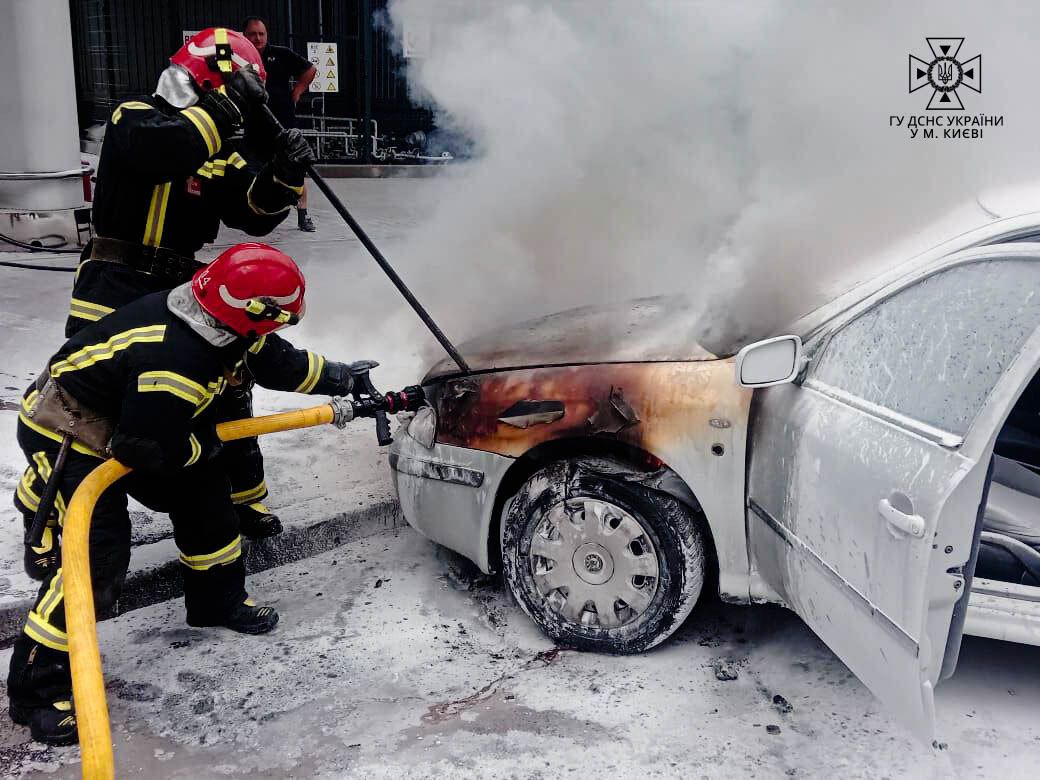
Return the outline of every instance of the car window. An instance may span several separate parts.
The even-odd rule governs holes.
[[[809,378],[899,414],[955,435],[964,435],[995,384],[1040,323],[1040,261],[1023,258],[1003,258],[960,265],[930,276],[886,299],[835,332]]]

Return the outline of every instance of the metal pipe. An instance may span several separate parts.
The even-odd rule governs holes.
[[[65,609],[73,687],[81,752],[83,777],[89,780],[109,780],[115,776],[110,725],[97,634],[89,561],[89,536],[93,510],[104,491],[132,470],[111,458],[93,470],[77,488],[68,506],[63,533],[63,565]],[[226,422],[216,426],[217,435],[224,442],[277,432],[317,426],[336,422],[336,410],[331,403],[320,406],[249,419]]]
[[[10,172],[0,172],[0,181],[16,181],[79,178],[85,175],[90,175],[94,173],[95,169],[89,166],[82,166],[81,168],[62,171],[46,172],[24,172],[20,173]]]

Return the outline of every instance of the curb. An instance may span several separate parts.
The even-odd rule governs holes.
[[[315,556],[350,542],[405,525],[397,501],[392,499],[383,500],[309,525],[289,528],[276,537],[245,543],[243,553],[247,574],[253,574]],[[135,547],[131,553],[160,563],[145,563],[135,568],[133,559],[115,613],[99,617],[103,619],[178,597],[183,593],[176,548],[171,538]],[[33,600],[28,598],[8,603],[0,609],[0,648],[9,647],[21,630]]]

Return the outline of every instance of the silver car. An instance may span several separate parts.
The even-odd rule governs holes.
[[[675,631],[707,588],[731,603],[779,603],[795,611],[873,692],[922,739],[934,739],[934,685],[954,672],[962,633],[1040,645],[1040,389],[1030,385],[1040,366],[1040,213],[998,200],[974,207],[964,232],[929,247],[796,322],[788,334],[735,349],[709,348],[690,340],[682,299],[649,299],[622,306],[587,307],[526,323],[461,346],[473,373],[463,376],[446,360],[433,368],[423,382],[430,403],[405,424],[389,455],[403,514],[417,531],[469,558],[485,572],[500,570],[520,606],[552,639],[572,647],[618,653],[638,652],[654,646]]]

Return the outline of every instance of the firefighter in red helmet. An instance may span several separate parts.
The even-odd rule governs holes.
[[[108,123],[99,163],[93,210],[95,236],[85,249],[75,281],[65,335],[70,338],[82,328],[146,294],[169,289],[189,280],[201,265],[195,258],[196,252],[216,238],[221,223],[254,235],[266,235],[285,218],[302,191],[304,166],[314,158],[299,130],[285,131],[269,146],[275,150],[270,160],[247,160],[238,150],[244,129],[257,133],[270,132],[258,116],[258,109],[266,100],[262,59],[252,43],[238,32],[216,27],[196,34],[172,57],[153,95],[126,101],[116,107]],[[228,445],[229,477],[243,534],[255,539],[281,531],[279,520],[261,503],[267,494],[262,458],[255,438]],[[26,571],[37,580],[49,576],[58,563],[58,526],[49,529],[41,547],[26,549]],[[221,397],[218,414],[228,420],[251,415],[251,378],[246,375],[241,384]],[[20,496],[15,503],[29,524],[33,513]],[[317,378],[308,374],[299,389],[306,390]]]
[[[247,596],[238,522],[231,499],[221,446],[215,431],[217,401],[245,370],[263,386],[282,391],[296,391],[307,381],[309,394],[338,395],[351,390],[350,367],[318,357],[290,345],[274,332],[304,317],[306,282],[290,257],[264,244],[243,244],[230,248],[175,289],[148,294],[78,331],[48,361],[46,370],[24,393],[16,436],[29,464],[17,491],[38,500],[48,479],[58,478],[56,505],[60,517],[80,482],[105,458],[114,457],[134,471],[103,494],[93,514],[89,553],[96,608],[102,614],[116,602],[130,558],[130,524],[127,495],[170,516],[180,554],[187,622],[193,626],[221,626],[257,635],[274,629],[279,617],[273,608],[257,605]],[[8,683],[11,718],[17,723],[31,726],[34,740],[65,745],[78,739],[71,690],[61,568],[54,569],[45,580],[13,650]],[[60,440],[70,434],[73,446],[59,475],[53,471]],[[357,405],[353,414],[370,413]]]

